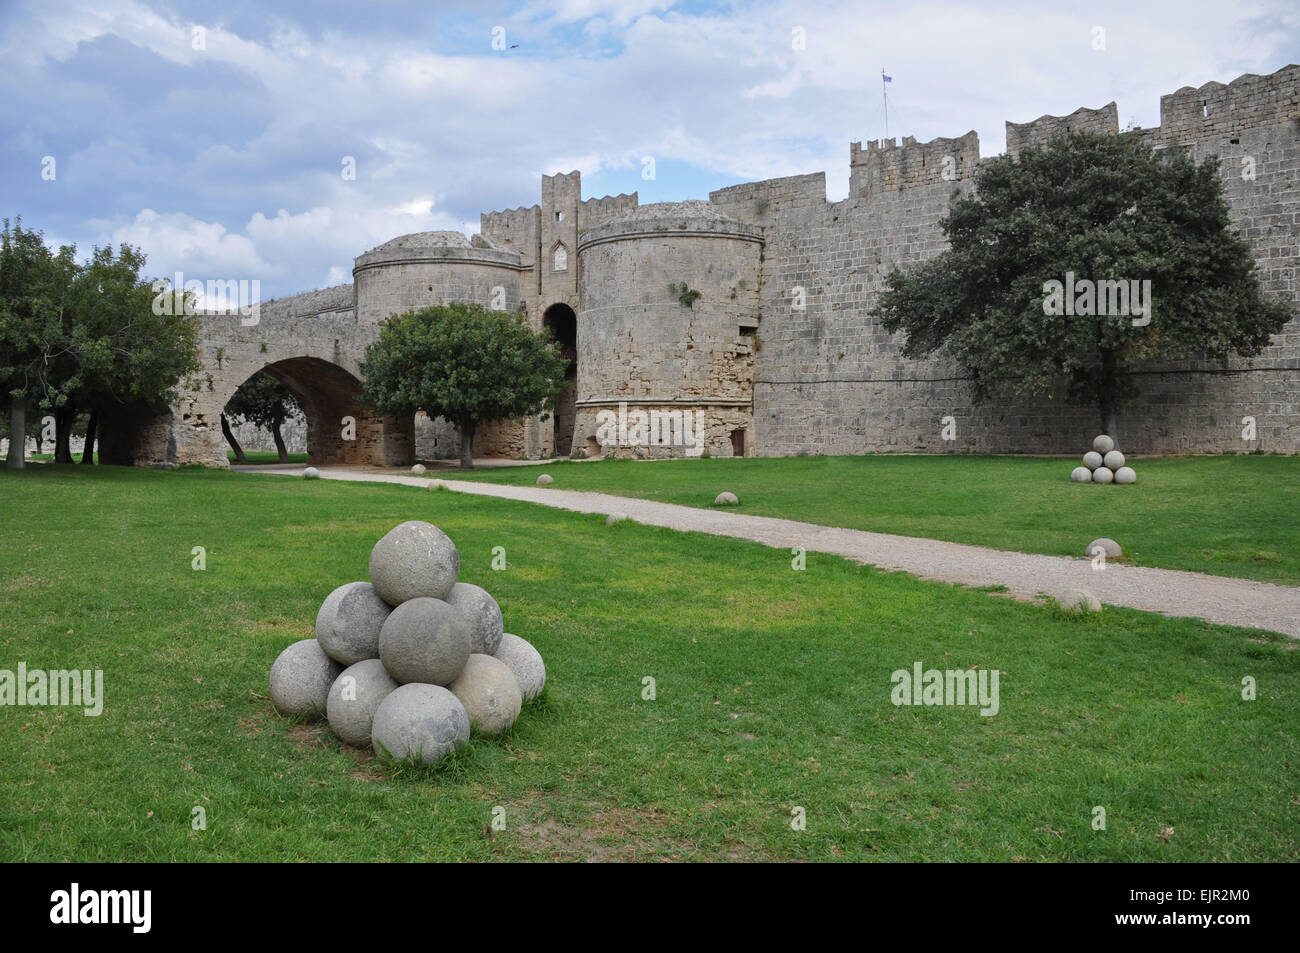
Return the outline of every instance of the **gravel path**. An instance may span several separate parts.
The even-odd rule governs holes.
[[[457,492],[535,503],[578,512],[608,514],[621,511],[639,523],[750,540],[786,550],[797,546],[890,570],[902,570],[919,577],[977,586],[1004,585],[1016,598],[1031,599],[1041,592],[1056,595],[1069,588],[1087,589],[1104,603],[1177,616],[1194,617],[1215,623],[1266,629],[1300,639],[1300,588],[1183,571],[1109,564],[1102,570],[1094,570],[1089,559],[1017,553],[943,541],[838,528],[717,509],[704,509],[596,493],[448,480],[443,484]],[[427,478],[366,472],[347,468],[321,468],[322,478],[367,482],[386,482],[422,487],[430,485]],[[258,472],[301,473],[300,468],[250,468]]]

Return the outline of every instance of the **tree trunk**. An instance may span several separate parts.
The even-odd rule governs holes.
[[[281,434],[280,425],[276,423],[272,428],[272,432],[278,455],[279,463],[283,464],[289,462],[287,449]]]
[[[461,429],[460,468],[465,469],[473,469],[472,451],[475,428],[474,423],[463,423]]]
[[[247,462],[243,451],[233,434],[226,417],[223,412],[220,416],[221,425],[223,434],[235,454],[235,462],[238,464],[244,464]]]
[[[1100,423],[1102,428],[1101,433],[1111,437],[1115,441],[1115,445],[1119,447],[1119,439],[1116,430],[1115,399],[1116,381],[1115,383],[1116,370],[1113,352],[1104,348],[1101,352],[1102,365],[1101,373],[1099,377],[1097,394]]]
[[[95,460],[94,452],[97,434],[97,411],[92,409],[89,418],[86,431],[85,444],[81,461],[82,464],[94,464]]]
[[[26,411],[26,397],[11,397],[10,416],[10,438],[6,466],[10,468],[21,468],[25,467]]]
[[[74,464],[70,448],[70,439],[76,415],[74,404],[70,400],[55,411],[55,441],[54,464]]]

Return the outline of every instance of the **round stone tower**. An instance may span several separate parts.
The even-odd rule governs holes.
[[[584,232],[578,239],[580,304],[577,333],[576,416],[573,447],[586,447],[588,454],[633,457],[700,456],[706,448],[711,456],[742,456],[752,452],[752,384],[760,310],[760,260],[763,244],[761,228],[724,216],[704,201],[645,205]]]
[[[476,303],[493,310],[513,312],[520,307],[520,272],[526,270],[517,252],[500,249],[477,234],[472,241],[456,231],[430,231],[399,236],[357,257],[353,271],[357,324],[375,326],[388,317],[425,307],[453,303]],[[421,412],[412,423],[412,439],[416,456],[422,459],[451,458],[458,453],[458,436],[453,424],[441,418],[431,420]],[[474,438],[475,456],[520,456],[527,451],[525,427],[516,422],[496,422],[482,426]]]

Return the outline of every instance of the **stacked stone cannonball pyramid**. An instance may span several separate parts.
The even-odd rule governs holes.
[[[1127,466],[1124,455],[1116,449],[1114,440],[1105,434],[1094,438],[1092,450],[1084,454],[1081,466],[1074,468],[1070,477],[1073,482],[1083,483],[1118,484],[1130,484],[1136,482],[1136,473],[1131,467]]]
[[[459,554],[452,540],[434,525],[412,520],[396,526],[373,546],[369,563],[370,582],[349,582],[327,595],[316,617],[316,638],[299,640],[281,653],[270,670],[271,699],[281,714],[326,719],[341,741],[356,747],[372,746],[379,758],[435,762],[468,741],[472,730],[494,735],[511,729],[525,702],[537,697],[546,683],[545,665],[539,652],[523,638],[504,632],[502,611],[494,598],[483,588],[459,581]]]

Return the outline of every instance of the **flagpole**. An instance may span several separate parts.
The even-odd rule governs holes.
[[[885,71],[883,67],[881,71],[882,83],[882,101],[884,109],[884,117],[885,139],[889,139],[888,126],[887,88],[885,77]]]

